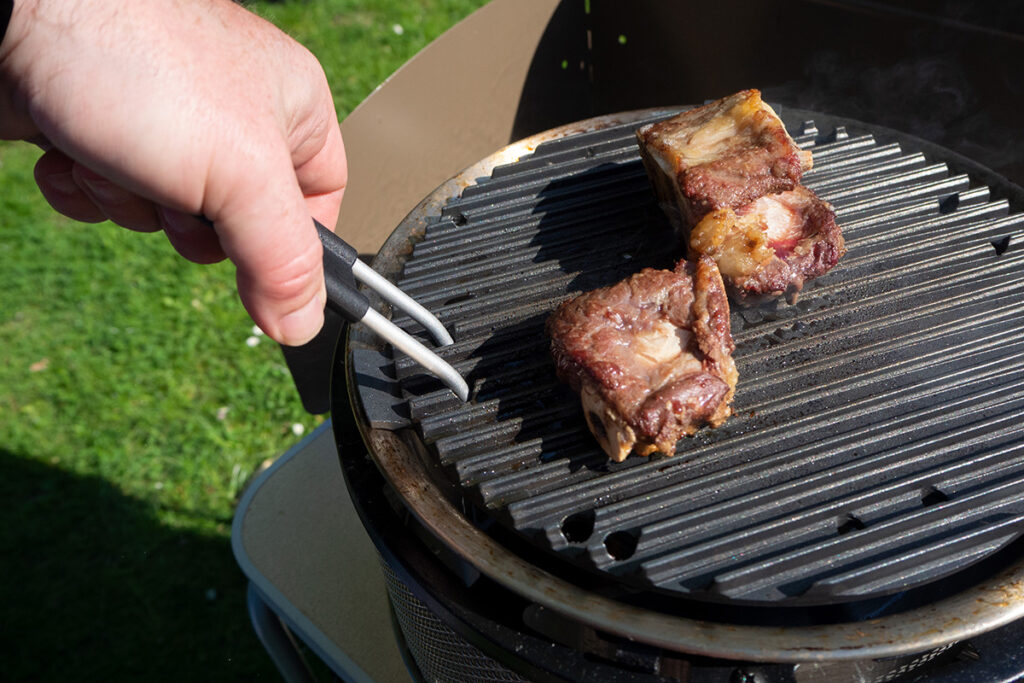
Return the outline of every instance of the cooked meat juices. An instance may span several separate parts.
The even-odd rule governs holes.
[[[832,207],[802,185],[793,190],[776,194],[765,195],[738,209],[724,208],[709,213],[690,232],[688,245],[690,256],[709,255],[716,261],[725,282],[738,300],[744,303],[785,294],[792,298],[799,292],[805,281],[828,272],[845,252],[843,238]]]
[[[637,133],[641,156],[661,206],[684,239],[690,259],[706,254],[715,259],[733,299],[745,304],[785,294],[794,299],[806,280],[828,273],[844,252],[843,238],[831,206],[799,184],[803,172],[811,168],[811,154],[798,148],[773,110],[761,100],[758,90],[746,90],[658,123],[642,126]]]
[[[673,270],[645,269],[612,286],[585,293],[561,304],[546,323],[557,375],[580,394],[586,421],[594,436],[612,460],[621,461],[633,450],[644,456],[657,451],[672,455],[678,438],[693,434],[704,422],[717,427],[728,417],[738,374],[731,356],[734,347],[729,325],[729,307],[721,276],[712,258],[702,257],[696,264],[681,260]]]

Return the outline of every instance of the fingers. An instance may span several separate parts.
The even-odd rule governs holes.
[[[103,212],[108,219],[121,226],[140,232],[153,232],[161,229],[154,204],[149,201],[79,164],[75,164],[71,173],[77,184],[99,210]]]
[[[305,131],[301,140],[292,143],[292,161],[299,184],[305,195],[312,196],[334,193],[346,187],[348,174],[345,150],[335,111],[330,100],[326,99],[315,116],[309,116],[314,121],[304,126]]]
[[[313,217],[332,229],[336,223],[347,179],[347,163],[339,125],[330,92],[318,63],[310,62],[312,89],[302,108],[306,114],[291,119],[292,127],[281,141],[287,146],[264,158],[266,165],[246,168],[242,183],[221,196],[223,202],[216,225],[222,249],[237,266],[237,283],[240,296],[251,316],[268,335],[285,345],[298,346],[311,340],[323,326],[326,299],[322,263],[322,249],[312,222]],[[274,179],[270,184],[252,183],[252,177]],[[218,197],[219,193],[210,191],[208,198]]]
[[[219,262],[226,257],[212,227],[190,215],[155,205],[151,202],[122,188],[74,161],[58,150],[49,150],[42,155],[35,168],[35,179],[46,200],[59,212],[75,220],[92,223],[108,220],[133,230],[144,232],[164,230],[172,246],[185,258],[196,263],[207,264]]]
[[[44,153],[35,166],[34,173],[36,182],[45,199],[55,210],[72,219],[88,223],[94,223],[106,220],[106,216],[92,201],[79,186],[73,175],[74,162],[60,151],[52,150]]]
[[[74,161],[59,150],[52,149],[45,152],[36,164],[34,173],[37,184],[47,201],[59,212],[75,220],[92,223],[110,220],[124,227],[141,232],[151,232],[162,229],[153,203],[125,189]]]
[[[344,193],[344,187],[339,190],[325,194],[306,197],[306,203],[309,215],[316,218],[319,222],[334,232],[340,210],[340,206]]]
[[[169,241],[179,254],[193,262],[201,264],[210,264],[224,260],[226,255],[220,245],[217,234],[212,226],[193,216],[163,207],[157,207],[157,212],[160,222]]]
[[[322,328],[325,300],[321,248],[312,223],[311,210],[332,226],[337,216],[341,190],[310,198],[308,205],[298,185],[290,162],[268,177],[292,178],[283,191],[262,192],[263,186],[249,184],[237,193],[238,199],[222,211],[223,218],[215,223],[217,231],[192,215],[155,205],[96,174],[55,149],[44,154],[36,165],[36,181],[48,202],[61,213],[81,222],[99,222],[107,219],[140,232],[163,229],[173,247],[185,258],[198,263],[214,263],[230,255],[238,268],[237,279],[240,298],[255,322],[273,338],[286,345],[298,346],[311,340]]]
[[[63,3],[40,3],[32,24],[55,30],[30,32],[3,67],[17,75],[23,102],[11,100],[34,125],[24,130],[53,144],[37,165],[36,179],[45,197],[58,211],[83,222],[108,220],[138,231],[164,230],[173,246],[188,259],[205,263],[229,257],[237,267],[240,297],[256,322],[275,340],[295,346],[310,340],[322,327],[324,298],[321,249],[310,216],[334,227],[347,177],[344,149],[329,88],[316,59],[270,23],[228,0],[187,3],[189,12],[172,3],[150,0],[128,3],[94,3],[80,13],[56,12]],[[192,218],[193,214],[207,215],[214,223],[213,231]],[[60,42],[51,40],[59,28]]]

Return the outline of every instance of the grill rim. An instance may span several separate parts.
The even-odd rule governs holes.
[[[835,661],[897,656],[935,648],[992,630],[1024,616],[1024,560],[970,589],[928,605],[881,618],[820,626],[773,627],[724,624],[653,612],[593,593],[531,564],[473,525],[448,499],[444,483],[438,481],[413,444],[399,434],[371,428],[361,405],[350,349],[360,346],[379,348],[379,343],[358,326],[350,328],[339,344],[342,362],[334,363],[335,392],[343,383],[356,418],[356,425],[375,465],[415,517],[440,541],[488,577],[521,596],[572,619],[615,634],[680,652],[721,658],[771,662]],[[568,124],[510,144],[442,184],[412,210],[387,240],[372,265],[385,276],[396,280],[411,245],[423,235],[430,215],[438,215],[443,204],[495,168],[532,152],[538,144],[578,133],[590,132],[646,118],[676,113],[684,106],[624,112]],[[1017,205],[1024,204],[1024,190],[973,160],[908,134],[840,116],[787,108],[786,114],[867,129],[881,137],[889,135],[917,151],[931,152],[949,163],[951,171],[964,172],[993,190],[993,197],[1006,196]]]

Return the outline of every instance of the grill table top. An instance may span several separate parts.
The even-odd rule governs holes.
[[[388,683],[411,680],[391,626],[389,603],[376,552],[348,497],[329,420],[324,423],[253,481],[238,505],[232,531],[232,547],[240,568],[272,611],[344,681]]]

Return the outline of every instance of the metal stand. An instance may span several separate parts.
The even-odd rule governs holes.
[[[251,622],[258,638],[265,648],[284,679],[288,683],[311,683],[315,680],[292,635],[284,626],[281,621],[261,597],[251,582],[247,591],[247,606]]]

